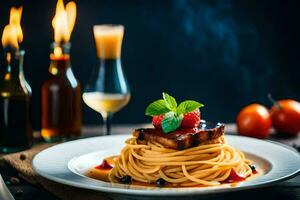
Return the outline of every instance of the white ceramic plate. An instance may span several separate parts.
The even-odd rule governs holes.
[[[121,149],[124,145],[124,141],[131,135],[114,135],[112,136],[104,136],[78,140],[60,144],[45,150],[36,155],[33,160],[33,167],[37,173],[46,178],[60,183],[72,186],[105,192],[109,196],[116,199],[164,199],[168,198],[173,199],[187,199],[200,197],[205,194],[226,192],[240,190],[255,188],[265,186],[277,182],[285,180],[294,176],[300,172],[300,155],[296,152],[286,146],[277,143],[245,137],[228,135],[226,137],[230,145],[235,147],[246,153],[247,157],[253,160],[255,165],[264,172],[264,174],[244,182],[241,182],[238,186],[232,187],[228,185],[215,187],[189,188],[163,188],[139,186],[134,186],[123,184],[109,183],[97,180],[84,176],[84,173],[90,168],[100,164],[104,158],[114,155],[118,155]]]

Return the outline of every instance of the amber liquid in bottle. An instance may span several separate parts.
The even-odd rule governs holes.
[[[24,50],[19,51],[14,52],[6,52],[6,63],[4,68],[5,72],[1,74],[0,87],[0,151],[5,153],[9,153],[23,150],[30,147],[33,142],[31,119],[31,89],[24,76],[23,69],[23,64]]]
[[[70,57],[68,53],[68,46],[60,46],[63,50],[62,55],[55,55],[54,52],[50,55],[50,65],[49,69],[50,75],[49,79],[42,85],[42,90],[41,94],[42,98],[42,128],[41,132],[42,136],[46,141],[50,142],[74,138],[79,137],[81,133],[82,120],[81,101],[81,88],[80,84],[76,79],[71,69]],[[53,47],[53,51],[55,51],[55,47]]]

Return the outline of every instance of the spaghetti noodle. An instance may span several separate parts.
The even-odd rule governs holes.
[[[126,141],[126,146],[122,149],[121,153],[115,163],[115,165],[109,175],[109,181],[116,182],[125,176],[131,176],[132,179],[139,182],[149,183],[153,183],[161,178],[175,186],[182,187],[203,185],[204,186],[212,186],[219,185],[229,177],[232,169],[233,169],[240,175],[247,177],[252,175],[252,171],[250,165],[253,161],[248,160],[242,152],[228,145],[223,135],[219,139],[207,144],[201,144],[197,146],[183,150],[168,149],[157,143],[147,142],[147,144],[138,144],[135,137],[131,138]]]

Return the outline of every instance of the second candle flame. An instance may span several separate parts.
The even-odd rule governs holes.
[[[56,43],[65,43],[69,41],[71,36],[72,31],[74,27],[76,18],[76,4],[72,1],[68,3],[67,3],[65,7],[64,4],[63,0],[58,0],[57,2],[55,15],[52,21],[52,25],[54,29],[54,39]]]

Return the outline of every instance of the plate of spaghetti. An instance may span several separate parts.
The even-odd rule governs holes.
[[[57,182],[77,187],[100,191],[115,199],[149,199],[153,198],[160,199],[170,198],[175,199],[185,199],[206,194],[225,192],[255,188],[264,186],[290,178],[299,174],[300,158],[299,154],[290,148],[281,144],[247,137],[225,134],[225,124],[209,122],[200,119],[200,109],[203,105],[195,101],[189,100],[181,102],[178,106],[175,98],[163,92],[163,98],[151,103],[147,108],[145,114],[152,117],[153,128],[137,128],[130,134],[103,136],[77,140],[57,145],[43,151],[36,155],[33,161],[33,166],[37,173],[44,177]]]

